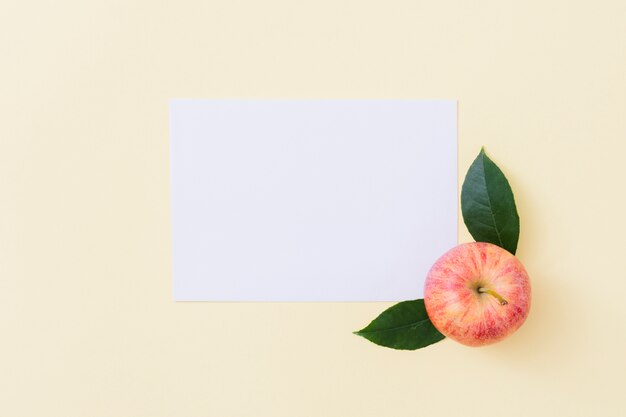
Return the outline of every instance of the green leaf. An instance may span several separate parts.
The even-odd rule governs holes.
[[[517,247],[520,228],[518,215],[515,203],[514,196],[508,181],[503,173],[493,161],[485,153],[483,148],[469,169],[462,187],[461,198],[461,205],[464,222],[473,238],[479,242],[488,242],[500,246],[515,255]]]
[[[365,328],[353,333],[363,337],[376,344],[387,347],[404,350],[415,350],[435,343],[445,338],[433,325],[428,316],[425,308],[423,299],[401,302],[391,307],[382,313]]]

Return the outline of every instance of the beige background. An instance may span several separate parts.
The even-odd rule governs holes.
[[[468,416],[623,416],[626,379],[626,292],[624,191],[626,138],[626,3],[622,1],[370,1],[356,0],[172,1],[86,0],[37,2],[2,0],[0,11],[0,378],[0,415],[5,416]],[[522,224],[519,258],[527,265],[534,284],[534,304],[528,321],[511,339],[487,348],[472,349],[447,341],[418,352],[398,352],[377,347],[351,334],[389,305],[381,303],[305,304],[223,304],[171,302],[167,102],[172,97],[330,98],[457,98],[459,102],[459,170],[462,176],[482,144],[505,170],[517,195]],[[463,226],[459,241],[470,240]]]

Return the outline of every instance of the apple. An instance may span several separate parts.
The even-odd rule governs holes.
[[[481,346],[500,341],[517,330],[527,318],[531,302],[531,286],[526,270],[518,259],[509,252],[491,243],[473,242],[456,246],[438,259],[429,272],[425,282],[424,301],[427,313],[434,326],[444,335],[463,344],[471,346]]]

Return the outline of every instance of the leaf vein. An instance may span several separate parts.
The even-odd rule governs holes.
[[[493,221],[494,229],[498,238],[499,244],[500,247],[504,247],[502,239],[498,227],[493,210],[492,206],[491,197],[487,183],[487,176],[485,173],[484,158],[482,162],[483,174],[483,180],[487,196],[487,200],[489,204],[489,210],[491,217]]]
[[[370,330],[365,330],[357,332],[357,334],[367,334],[384,332],[391,331],[395,331],[411,327],[418,327],[428,323],[429,320],[426,319],[421,321],[408,324],[391,328],[380,329]]]

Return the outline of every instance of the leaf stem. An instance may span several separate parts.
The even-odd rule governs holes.
[[[486,293],[491,295],[496,298],[499,302],[503,306],[508,304],[508,301],[495,291],[493,290],[481,287],[476,290],[480,293]]]

